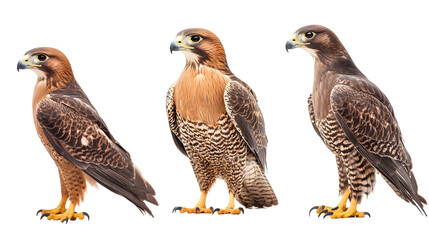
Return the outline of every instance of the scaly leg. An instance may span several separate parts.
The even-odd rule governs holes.
[[[199,199],[198,202],[194,208],[176,207],[173,209],[173,213],[177,211],[178,209],[180,212],[181,213],[186,213],[184,212],[191,213],[197,213],[195,214],[204,213],[213,213],[213,208],[206,208],[206,203],[205,205],[207,194],[206,192],[201,191],[201,194]]]
[[[309,214],[310,214],[312,210],[317,209],[318,216],[320,217],[321,214],[325,214],[324,218],[327,216],[331,216],[331,218],[340,218],[359,217],[363,217],[367,214],[370,218],[370,214],[366,212],[357,212],[357,200],[353,198],[351,201],[350,207],[348,208],[346,207],[347,201],[350,195],[350,190],[351,189],[347,188],[342,197],[339,203],[336,208],[329,207],[323,206],[325,205],[320,206],[316,206],[311,209],[310,210]]]
[[[351,189],[347,188],[338,204],[335,208],[322,205],[320,206],[316,206],[310,209],[309,214],[310,215],[312,210],[317,209],[316,211],[319,215],[317,216],[319,216],[324,213],[328,213],[330,211],[338,211],[342,212],[346,210],[346,204],[350,194],[350,190]]]
[[[219,215],[228,214],[235,214],[237,215],[241,213],[244,213],[244,209],[240,207],[241,208],[236,209],[234,208],[235,206],[234,201],[235,203],[235,198],[233,193],[231,192],[229,192],[229,202],[225,209],[215,209],[214,213],[215,212],[217,211]]]
[[[44,217],[48,216],[52,214],[60,214],[65,212],[66,210],[65,206],[68,198],[67,196],[63,195],[58,206],[56,208],[47,210],[43,209],[41,209],[36,213],[36,217],[40,212],[41,214],[41,219]]]
[[[50,220],[59,220],[62,222],[68,222],[68,220],[72,220],[73,221],[77,219],[83,220],[86,215],[89,221],[89,215],[85,212],[76,213],[75,210],[76,205],[74,203],[70,203],[69,207],[64,213],[56,214],[51,214],[47,216],[47,219]]]

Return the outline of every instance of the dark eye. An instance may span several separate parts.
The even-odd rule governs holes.
[[[41,62],[43,62],[47,60],[47,56],[45,54],[41,54],[37,56],[37,59]]]
[[[308,31],[310,32],[305,32],[304,35],[307,39],[310,39],[314,37],[314,32]]]
[[[202,38],[198,35],[192,35],[190,38],[192,42],[199,42],[201,39]]]

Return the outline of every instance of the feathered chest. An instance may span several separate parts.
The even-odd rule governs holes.
[[[176,107],[176,111],[185,119],[196,122],[202,122],[216,127],[218,121],[226,112],[224,100],[224,90],[230,79],[217,70],[207,67],[198,67],[190,66],[185,68],[175,86],[174,91],[174,100]]]

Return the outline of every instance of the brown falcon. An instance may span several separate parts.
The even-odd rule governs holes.
[[[167,112],[170,127],[174,141],[179,150],[189,158],[198,182],[201,193],[200,199],[194,208],[176,207],[182,213],[213,213],[219,210],[219,214],[229,213],[234,214],[240,214],[244,209],[234,209],[234,198],[246,208],[255,207],[262,208],[278,204],[277,199],[265,175],[267,138],[265,132],[264,120],[257,102],[256,96],[250,87],[234,75],[229,69],[222,44],[215,34],[205,29],[194,28],[180,31],[170,46],[170,51],[182,51],[186,58],[186,65],[177,82],[170,87],[167,97]],[[225,180],[229,191],[229,203],[225,209],[218,209],[206,208],[206,195],[217,178]]]
[[[75,207],[83,200],[86,189],[86,182],[93,183],[97,182],[113,192],[123,196],[136,205],[142,213],[146,212],[152,215],[144,200],[156,205],[154,189],[142,176],[131,160],[130,155],[113,137],[102,119],[78,84],[74,77],[70,63],[64,54],[55,48],[36,48],[27,52],[17,66],[18,70],[23,69],[30,69],[36,72],[38,78],[34,91],[32,104],[34,125],[43,144],[53,159],[58,168],[61,186],[61,201],[55,209],[37,211],[49,219],[65,221],[83,219],[86,213],[75,213]],[[69,207],[65,208],[67,200],[71,201]]]
[[[367,195],[373,190],[375,182],[375,171],[379,172],[400,198],[416,206],[419,210],[426,215],[422,205],[427,203],[424,198],[418,194],[417,182],[412,171],[412,161],[404,145],[402,136],[390,102],[377,86],[368,80],[365,76],[355,65],[347,51],[334,33],[326,27],[314,25],[299,28],[286,44],[286,50],[297,48],[303,48],[315,58],[313,91],[308,100],[308,107],[311,121],[316,132],[331,152],[335,153],[339,176],[339,190],[343,197],[336,208],[321,206],[314,207],[310,211],[316,208],[318,213],[326,213],[325,217],[329,215],[333,218],[362,217],[369,213],[357,211],[357,206],[361,201],[363,193]],[[347,200],[350,200],[350,207],[346,207]]]

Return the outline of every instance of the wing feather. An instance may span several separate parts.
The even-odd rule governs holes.
[[[399,127],[390,104],[387,99],[376,86],[369,82],[361,79],[349,79],[343,78],[342,83],[335,86],[331,93],[331,105],[337,120],[348,138],[353,143],[356,148],[399,192],[401,197],[415,205],[421,212],[425,213],[423,208],[424,198],[418,195],[417,190],[417,183],[411,170],[412,166],[411,159],[404,145]]]
[[[177,116],[176,107],[174,101],[174,91],[175,83],[173,83],[169,89],[167,94],[166,103],[166,107],[168,119],[169,124],[172,136],[172,137],[177,148],[186,156],[188,156],[184,146],[182,142],[179,139],[179,134],[180,134],[178,129]]]
[[[152,213],[143,201],[148,201],[156,205],[158,205],[154,197],[155,192],[151,185],[142,177],[138,170],[133,164],[129,154],[111,135],[101,118],[90,103],[85,102],[83,98],[79,98],[52,93],[50,97],[43,100],[37,105],[36,114],[37,119],[46,137],[55,150],[67,160],[81,169],[99,183],[114,192],[123,196],[132,202],[143,212],[148,212],[151,216]]]
[[[265,125],[262,113],[259,107],[254,93],[246,86],[235,80],[230,80],[225,88],[224,99],[226,109],[229,116],[232,120],[236,128],[246,142],[249,148],[255,155],[258,162],[264,171],[266,167],[266,151],[268,142],[265,131]]]

